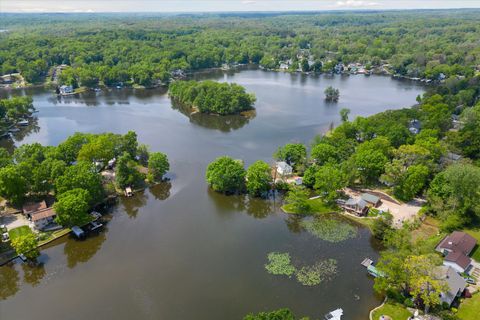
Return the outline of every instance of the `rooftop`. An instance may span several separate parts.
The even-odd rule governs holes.
[[[361,198],[367,202],[372,203],[378,203],[380,200],[381,199],[377,196],[367,193],[363,193],[362,195],[361,193]]]
[[[40,201],[42,202],[35,202],[37,203],[32,202],[25,204],[22,209],[24,214],[29,214],[38,211],[43,210],[47,208],[47,205],[45,201]]]
[[[51,207],[38,211],[37,211],[31,214],[31,218],[33,222],[50,217],[56,216],[56,213],[52,207]]]
[[[454,231],[454,232],[444,238],[437,247],[437,251],[441,251],[445,249],[451,251],[458,251],[463,253],[468,256],[476,245],[477,241],[473,237],[463,232],[458,231]]]
[[[450,251],[445,258],[445,261],[447,261],[455,263],[464,269],[466,269],[471,263],[471,259],[463,253],[459,251]]]

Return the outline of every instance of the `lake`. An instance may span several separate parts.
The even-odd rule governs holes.
[[[110,220],[103,233],[79,242],[68,237],[58,240],[42,250],[39,268],[17,263],[0,267],[0,319],[192,319],[209,320],[240,319],[248,313],[287,307],[300,316],[322,318],[325,313],[340,307],[344,309],[344,319],[365,319],[370,309],[381,302],[372,289],[373,281],[359,263],[366,257],[378,258],[377,245],[367,229],[354,224],[355,235],[343,241],[335,242],[316,237],[304,229],[300,217],[293,217],[280,212],[281,199],[250,199],[245,196],[225,196],[209,191],[204,179],[206,165],[221,154],[243,159],[247,166],[259,158],[273,164],[271,157],[277,147],[288,142],[309,143],[313,137],[340,122],[339,110],[345,106],[351,109],[350,117],[370,115],[384,110],[411,106],[425,89],[418,83],[401,81],[381,76],[320,76],[278,73],[252,69],[239,71],[211,71],[194,75],[198,79],[210,79],[236,82],[257,95],[256,115],[249,119],[237,116],[221,117],[196,114],[191,117],[178,106],[173,106],[164,89],[139,90],[129,89],[85,93],[75,97],[58,98],[49,91],[39,88],[0,92],[4,96],[11,94],[31,94],[34,99],[38,120],[24,132],[16,134],[16,144],[37,142],[54,146],[76,131],[97,133],[106,132],[125,133],[129,130],[136,130],[140,142],[150,145],[152,151],[167,152],[171,163],[170,182],[152,188],[129,199],[121,199],[108,215]],[[269,252],[288,252],[296,266],[310,265],[320,260],[333,259],[337,260],[337,273],[332,279],[311,287],[301,285],[294,277],[273,276],[265,270]],[[341,96],[338,103],[325,103],[323,90],[330,85],[339,89]],[[339,218],[338,225],[352,224]]]

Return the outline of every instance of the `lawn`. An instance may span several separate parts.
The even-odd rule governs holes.
[[[309,212],[304,212],[308,214],[315,213],[328,213],[337,212],[338,210],[336,207],[330,206],[326,204],[320,199],[316,198],[318,199],[308,199],[307,201],[310,206],[310,208]],[[301,214],[300,212],[296,212],[291,204],[285,204],[282,208],[284,212],[292,214]]]
[[[372,317],[373,320],[379,320],[382,315],[386,315],[390,317],[394,320],[407,320],[412,314],[403,306],[398,304],[388,303],[388,301],[385,305],[378,309],[373,312]]]
[[[471,320],[478,319],[478,316],[480,312],[480,294],[478,293],[473,295],[473,297],[469,299],[465,299],[460,305],[457,315],[460,319],[465,320]]]
[[[22,226],[9,230],[9,236],[12,242],[15,238],[25,235],[32,233],[31,229],[27,226]]]

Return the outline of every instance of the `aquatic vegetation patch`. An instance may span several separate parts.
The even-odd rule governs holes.
[[[298,282],[305,286],[314,286],[319,284],[323,281],[327,281],[331,279],[335,275],[337,271],[337,261],[334,259],[326,259],[328,260],[317,261],[314,265],[308,266],[304,266],[297,270],[295,274]]]
[[[354,226],[344,222],[338,220],[332,219],[314,219],[312,220],[305,220],[301,222],[302,227],[303,227],[310,233],[316,237],[326,241],[334,243],[339,242],[346,240],[350,238],[354,238],[357,234],[357,228]]]
[[[285,275],[290,277],[294,274],[298,282],[305,286],[314,286],[320,284],[321,282],[330,280],[337,272],[337,262],[335,259],[319,260],[312,265],[308,265],[296,267],[292,264],[290,254],[288,253],[271,252],[267,256],[269,263],[265,265],[266,270],[271,274],[276,275]]]
[[[289,253],[270,252],[267,256],[269,263],[265,265],[266,270],[271,274],[276,275],[286,275],[290,277],[295,273],[296,269],[291,263],[291,259]]]

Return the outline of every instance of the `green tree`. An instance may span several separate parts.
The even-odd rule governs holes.
[[[169,164],[167,156],[163,153],[159,152],[153,152],[149,154],[148,166],[149,172],[153,175],[155,179],[162,179],[163,177],[169,169]]]
[[[327,101],[334,102],[338,101],[340,96],[340,93],[338,89],[334,88],[331,86],[330,86],[326,88],[324,92],[325,94],[325,98]]]
[[[20,204],[23,202],[25,195],[27,191],[27,182],[23,176],[19,172],[15,166],[11,165],[0,169],[0,195],[5,198],[9,200],[14,204]]]
[[[348,121],[349,115],[351,111],[350,109],[346,108],[342,108],[339,113],[340,113],[341,119],[342,122],[346,122]]]
[[[88,143],[82,145],[79,151],[78,156],[78,161],[95,162],[101,162],[105,163],[115,157],[116,140],[114,134],[103,134],[92,137]]]
[[[248,167],[246,174],[246,187],[249,194],[257,197],[265,195],[269,191],[271,187],[272,181],[271,168],[266,162],[259,160],[254,163]]]
[[[28,232],[30,233],[23,234],[13,238],[11,242],[12,246],[15,250],[18,255],[23,254],[26,258],[31,259],[35,259],[40,255],[39,251],[37,247],[38,245],[38,241],[36,235],[32,232]]]
[[[333,203],[338,196],[338,191],[345,187],[347,183],[347,178],[340,168],[334,165],[325,165],[318,169],[315,175],[315,180],[314,189],[318,191],[323,199],[328,202]]]
[[[11,156],[8,151],[4,148],[1,148],[0,146],[0,168],[6,167],[7,166],[13,164],[13,161]]]
[[[316,164],[319,165],[323,165],[329,163],[334,163],[338,162],[339,158],[337,148],[329,144],[325,143],[321,143],[314,146],[311,151],[311,157]]]
[[[140,164],[146,166],[148,165],[149,158],[149,154],[150,154],[148,146],[144,144],[142,144],[138,146],[137,151],[137,156]]]
[[[90,163],[80,162],[75,165],[68,167],[63,175],[57,178],[55,182],[55,189],[58,196],[70,190],[78,188],[86,190],[90,193],[91,204],[97,203],[103,199],[104,192],[100,175],[96,172],[94,167]]]
[[[244,317],[243,320],[295,320],[295,318],[292,312],[288,309],[279,309],[279,310],[268,312],[261,312],[257,314],[250,314]]]
[[[470,222],[475,217],[480,216],[480,183],[480,168],[470,164],[453,164],[443,171],[436,175],[430,185],[430,188],[427,193],[427,197],[432,211],[444,221],[444,223],[451,222],[455,222],[447,228],[452,229],[461,228],[463,224]]]
[[[74,225],[80,226],[84,224],[89,221],[88,208],[89,210],[89,203],[91,202],[91,198],[90,194],[87,190],[79,188],[75,188],[67,191],[59,195],[58,198],[53,207],[57,215],[56,222],[61,225],[67,227],[76,226]]]
[[[238,160],[235,160],[227,156],[221,156],[208,165],[206,172],[206,181],[213,190],[224,193],[229,194],[242,192],[244,190],[246,173],[242,162]]]
[[[403,174],[400,179],[398,185],[394,187],[394,193],[400,200],[408,201],[414,198],[425,186],[429,175],[429,170],[427,166],[421,165],[414,165],[409,167]]]
[[[306,148],[303,144],[297,143],[290,143],[278,148],[274,155],[274,159],[284,161],[295,168],[297,170],[305,163],[306,157]]]
[[[83,133],[76,132],[76,133],[69,137],[64,141],[58,145],[57,150],[58,158],[64,161],[65,163],[70,164],[76,161],[79,153],[83,145],[87,144],[92,138],[92,135]]]
[[[122,156],[117,159],[116,167],[115,171],[116,175],[115,177],[117,185],[121,188],[125,188],[129,186],[133,187],[138,186],[143,182],[145,177],[140,173],[136,167],[136,163],[127,152],[124,152]]]
[[[120,153],[121,155],[124,151],[125,152],[129,153],[133,160],[137,155],[138,144],[137,139],[137,134],[133,131],[128,131],[125,135],[121,137],[120,141],[121,145],[120,149]]]
[[[291,205],[295,213],[308,213],[310,210],[310,205],[308,202],[309,194],[308,190],[301,186],[293,186],[287,194],[285,198],[285,202],[290,205]]]

